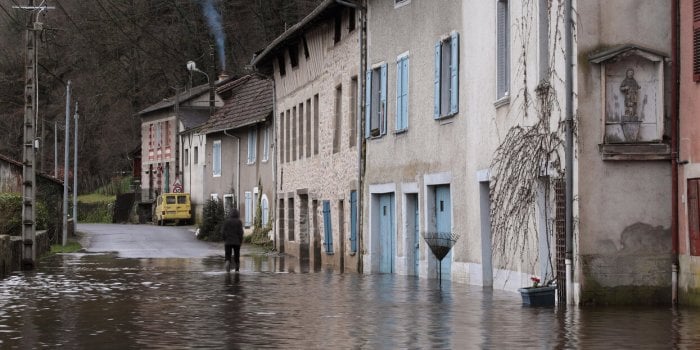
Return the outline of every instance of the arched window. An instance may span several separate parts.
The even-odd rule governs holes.
[[[267,195],[263,194],[261,199],[262,219],[262,225],[265,226],[269,223],[269,205]]]

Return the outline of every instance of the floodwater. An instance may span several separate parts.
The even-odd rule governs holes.
[[[447,282],[440,287],[435,280],[416,279],[408,276],[341,274],[323,271],[307,273],[283,257],[248,252],[242,259],[241,273],[230,275],[222,271],[222,257],[198,259],[124,259],[108,254],[77,254],[53,256],[42,260],[38,270],[15,274],[0,282],[0,349],[66,348],[71,349],[274,348],[463,349],[572,349],[659,349],[700,347],[700,311],[692,309],[652,308],[580,308],[564,309],[522,307],[519,294]]]

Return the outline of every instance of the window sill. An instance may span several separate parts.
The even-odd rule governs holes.
[[[334,255],[334,252],[325,252],[326,255]]]
[[[510,104],[510,95],[506,95],[500,98],[494,102],[494,107],[497,109]]]
[[[663,143],[642,143],[628,144],[600,144],[598,145],[601,156],[604,161],[626,161],[635,160],[633,161],[646,160],[650,161],[657,160],[671,160],[671,154],[670,145]]]
[[[395,135],[403,134],[407,133],[408,129],[409,128],[405,128],[397,130],[396,130],[392,133]]]
[[[455,117],[458,113],[458,112],[454,113],[445,115],[442,115],[436,118],[433,120],[440,121],[448,119]]]

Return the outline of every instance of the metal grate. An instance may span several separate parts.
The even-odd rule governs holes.
[[[565,181],[562,179],[557,179],[554,182],[556,212],[555,217],[556,252],[556,271],[557,297],[559,304],[566,304],[566,268],[565,264],[566,250],[566,202]]]

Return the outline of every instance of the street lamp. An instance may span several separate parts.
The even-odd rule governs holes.
[[[214,94],[213,85],[212,85],[208,74],[201,70],[196,67],[196,62],[189,60],[186,65],[187,70],[191,72],[194,71],[198,72],[202,74],[207,78],[207,82],[210,87],[210,117],[213,112],[215,106],[214,99]]]

